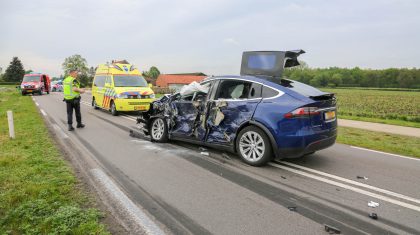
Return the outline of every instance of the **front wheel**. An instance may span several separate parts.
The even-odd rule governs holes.
[[[92,101],[92,105],[94,108],[95,109],[99,109],[98,104],[97,106],[96,101],[94,97],[93,97]]]
[[[168,135],[167,126],[164,119],[160,118],[155,118],[157,119],[153,119],[151,123],[149,132],[151,137],[151,140],[156,142],[163,143],[168,141]]]
[[[273,155],[271,145],[267,136],[262,130],[254,126],[250,126],[243,129],[239,134],[236,143],[236,149],[241,159],[246,163],[253,166],[261,166],[272,160]]]
[[[116,106],[114,102],[112,100],[111,102],[111,113],[113,116],[117,116],[118,115],[118,111],[116,110]]]

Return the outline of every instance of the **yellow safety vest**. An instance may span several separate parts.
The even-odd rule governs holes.
[[[73,85],[74,85],[78,88],[80,88],[80,84],[76,79],[76,84],[73,84],[75,79],[75,78],[69,76],[65,78],[63,82],[63,87],[64,99],[67,100],[71,100],[80,96],[80,93],[75,91],[73,91]]]

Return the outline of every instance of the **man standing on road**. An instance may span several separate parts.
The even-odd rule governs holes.
[[[80,87],[80,83],[77,79],[78,71],[76,70],[71,70],[68,76],[64,79],[63,84],[64,101],[66,102],[67,108],[68,131],[73,131],[74,129],[72,125],[73,123],[73,109],[75,110],[75,114],[77,123],[77,128],[82,128],[86,126],[82,122],[81,118],[80,105],[80,99],[81,99],[80,95],[86,91]]]

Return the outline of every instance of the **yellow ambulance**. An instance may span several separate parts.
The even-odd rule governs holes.
[[[117,61],[110,64],[102,64],[97,67],[92,86],[92,106],[97,109],[100,108],[108,110],[115,116],[118,115],[118,111],[145,111],[149,110],[150,104],[154,99],[155,95],[153,91],[149,86],[146,81],[141,75],[140,71],[135,67],[124,60],[125,61]]]

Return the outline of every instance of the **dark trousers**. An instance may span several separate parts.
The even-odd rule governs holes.
[[[76,99],[66,101],[67,109],[67,116],[68,124],[71,125],[73,124],[73,109],[75,110],[75,114],[77,123],[80,124],[82,123],[81,117],[80,106],[80,98],[76,98]]]

